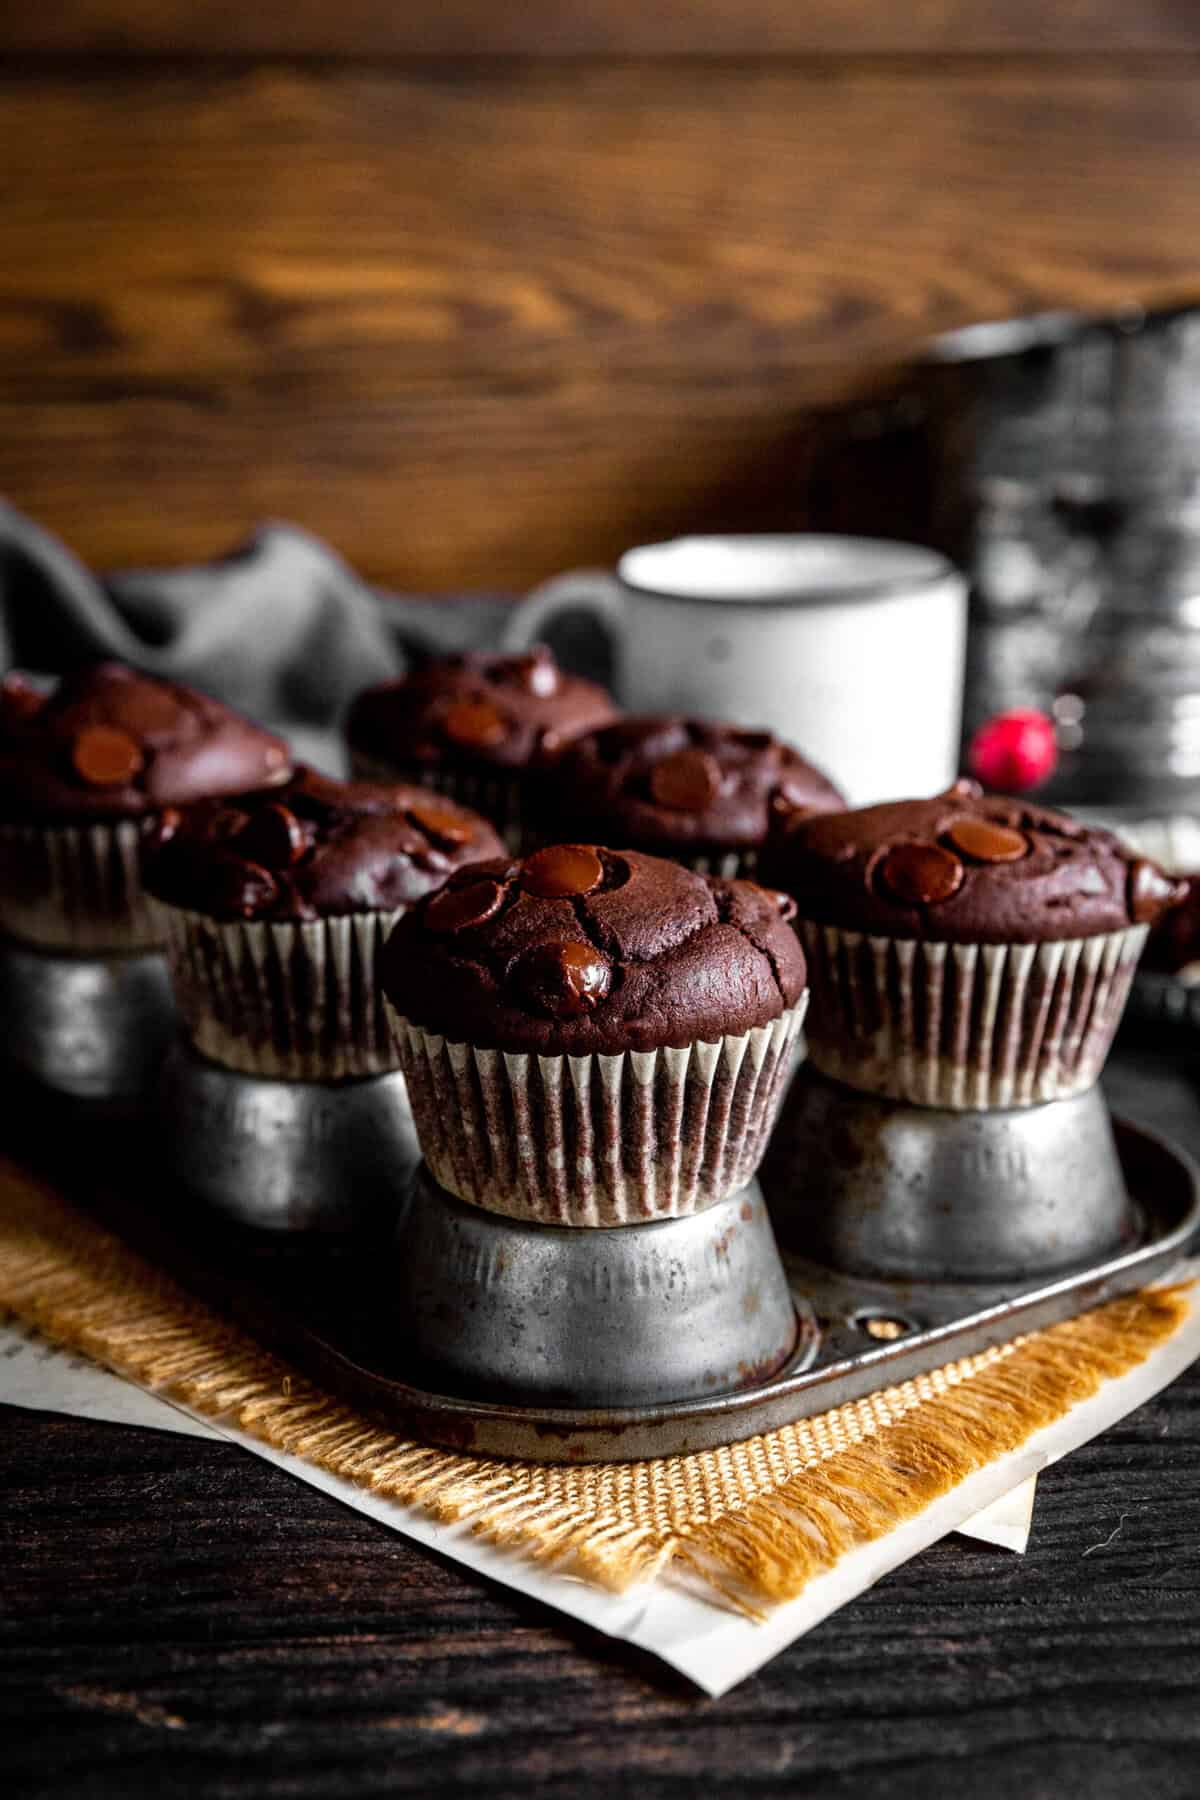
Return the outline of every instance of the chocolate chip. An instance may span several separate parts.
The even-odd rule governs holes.
[[[580,845],[552,845],[538,851],[526,859],[522,871],[521,882],[525,891],[539,898],[565,898],[585,895],[595,890],[605,878],[603,864],[593,848]]]
[[[446,736],[459,745],[471,748],[488,748],[500,743],[508,734],[508,724],[496,707],[486,700],[461,700],[450,706],[442,719],[442,728]]]
[[[772,889],[766,890],[777,905],[780,916],[785,922],[789,922],[795,918],[798,910],[797,902],[791,895],[781,891]]]
[[[237,852],[248,860],[274,870],[285,870],[304,857],[312,838],[303,822],[283,804],[271,804],[252,814],[237,838]]]
[[[1149,859],[1139,858],[1130,863],[1127,875],[1127,902],[1130,918],[1135,923],[1152,923],[1184,897],[1187,891],[1186,883],[1173,881]]]
[[[33,717],[41,710],[46,698],[24,675],[14,671],[7,674],[0,683],[0,715],[5,721],[15,724]]]
[[[231,839],[239,835],[246,825],[248,815],[232,805],[210,804],[202,809],[195,809],[189,813],[189,831],[207,843],[216,843]]]
[[[427,846],[413,852],[411,860],[414,865],[428,873],[445,875],[451,872],[454,866],[452,859],[442,851],[432,846]]]
[[[650,778],[650,787],[653,798],[661,805],[672,810],[695,813],[704,811],[719,793],[722,779],[720,768],[714,757],[702,750],[690,748],[673,753],[654,766]]]
[[[957,850],[975,861],[986,863],[1009,863],[1022,859],[1029,851],[1032,845],[1022,832],[979,817],[965,815],[952,820],[944,834]]]
[[[122,723],[140,734],[150,734],[175,731],[185,716],[185,710],[171,690],[147,681],[139,681],[130,685],[120,698],[119,713]]]
[[[1012,823],[1048,836],[1061,838],[1073,843],[1081,842],[1088,837],[1090,828],[1066,815],[1049,814],[1044,811],[1018,807],[1013,810]]]
[[[550,698],[559,691],[561,677],[548,652],[544,650],[533,650],[529,655],[515,659],[511,666],[513,675],[518,684],[528,693],[538,698]]]
[[[777,809],[803,816],[810,816],[816,813],[828,810],[828,806],[821,804],[819,798],[815,799],[812,788],[806,788],[798,782],[785,779],[779,783],[773,796],[773,803]]]
[[[278,885],[270,871],[252,862],[243,860],[231,855],[214,864],[211,871],[213,912],[218,916],[248,919],[270,909],[278,897]]]
[[[893,846],[886,854],[880,866],[880,878],[892,896],[909,905],[937,904],[951,897],[961,885],[964,877],[963,865],[951,852],[935,844],[905,842]]]
[[[471,842],[472,830],[461,818],[433,806],[415,805],[408,809],[409,819],[420,829],[429,835],[453,845],[463,845]]]
[[[147,855],[153,855],[174,837],[183,822],[183,813],[177,808],[165,807],[158,814],[147,821],[143,829],[143,848]]]
[[[526,952],[516,965],[515,976],[528,1003],[554,1017],[577,1017],[592,1009],[609,991],[611,984],[611,966],[607,958],[590,944],[573,941],[543,943]]]
[[[76,771],[88,785],[95,787],[125,786],[141,769],[144,761],[142,749],[135,739],[117,727],[96,724],[80,730],[72,748],[72,758]]]
[[[982,784],[973,778],[964,776],[956,779],[946,791],[947,795],[968,798],[981,798],[984,791]]]
[[[503,896],[503,887],[492,877],[484,877],[440,890],[429,903],[425,915],[425,923],[431,930],[450,933],[480,925],[493,916],[499,909]]]

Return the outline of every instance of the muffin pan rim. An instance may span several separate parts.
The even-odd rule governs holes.
[[[1054,1277],[1014,1288],[851,1279],[783,1255],[800,1317],[810,1308],[835,1323],[825,1334],[832,1361],[811,1353],[810,1333],[801,1332],[801,1354],[761,1384],[697,1400],[617,1409],[517,1405],[443,1395],[379,1374],[241,1270],[229,1277],[230,1248],[243,1247],[245,1263],[273,1254],[262,1233],[214,1222],[208,1214],[163,1191],[161,1164],[148,1184],[114,1147],[130,1139],[114,1134],[102,1149],[107,1182],[101,1189],[39,1165],[35,1133],[25,1132],[24,1158],[86,1210],[306,1377],[390,1429],[429,1444],[476,1455],[547,1463],[622,1462],[719,1448],[835,1408],[1096,1306],[1169,1274],[1200,1227],[1200,1170],[1190,1156],[1160,1134],[1117,1117],[1113,1122],[1123,1166],[1146,1229],[1140,1245]],[[865,1328],[868,1320],[917,1326],[894,1337],[879,1337]],[[273,1250],[295,1264],[306,1252],[292,1239]],[[207,1237],[207,1265],[196,1256],[197,1230]],[[328,1242],[319,1242],[313,1259],[329,1256]]]

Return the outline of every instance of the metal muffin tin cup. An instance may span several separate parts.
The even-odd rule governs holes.
[[[151,1088],[175,1026],[175,1009],[164,955],[158,951],[79,954],[36,947],[10,937],[0,939],[0,1019],[4,1020],[4,1058],[43,1085],[76,1099],[133,1104]]]
[[[661,1221],[614,1227],[554,1227],[491,1213],[447,1194],[422,1164],[398,1224],[379,1338],[417,1364],[435,1391],[528,1405],[642,1406],[709,1397],[761,1384],[792,1358],[797,1342],[797,1316],[760,1190],[755,1181],[701,1213]]]
[[[404,1077],[398,1072],[324,1083],[249,1075],[206,1060],[181,1036],[174,1041],[162,1071],[157,1110],[165,1162],[185,1192],[233,1220],[264,1231],[346,1233],[371,1224],[395,1207],[420,1157]]]
[[[1099,1088],[1041,1105],[967,1112],[915,1106],[858,1092],[805,1067],[793,1082],[762,1176],[784,1248],[842,1272],[894,1280],[970,1282],[1027,1279],[1071,1269],[1119,1251],[1136,1242],[1139,1222],[1122,1170],[1106,1103]]]

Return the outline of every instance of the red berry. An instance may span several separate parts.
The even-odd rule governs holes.
[[[976,732],[970,742],[968,760],[972,771],[989,789],[1012,793],[1029,791],[1045,782],[1056,767],[1058,753],[1053,720],[1036,709],[1017,709],[992,718]]]

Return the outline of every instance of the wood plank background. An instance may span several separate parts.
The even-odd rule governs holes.
[[[642,0],[522,0],[509,6],[482,0],[289,0],[288,6],[247,6],[239,0],[56,0],[40,9],[23,0],[1,0],[0,21],[7,42],[24,48],[117,51],[441,55],[445,54],[761,56],[768,53],[817,54],[1175,51],[1200,49],[1200,19],[1193,0],[936,0],[908,0],[903,6],[880,0]]]
[[[1062,305],[1100,308],[1189,296],[1200,285],[1200,10],[1091,0],[1056,6],[933,0],[907,8],[829,0],[804,9],[769,0],[482,7],[463,0],[297,0],[284,22],[227,0],[66,0],[42,9],[0,3],[0,489],[102,565],[203,556],[225,549],[263,516],[288,516],[322,533],[376,580],[433,590],[518,586],[567,564],[610,559],[625,543],[683,528],[805,523],[814,506],[807,475],[822,409],[863,390],[931,333],[968,321]]]

